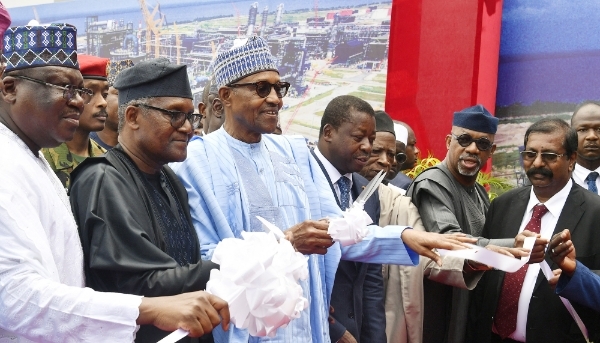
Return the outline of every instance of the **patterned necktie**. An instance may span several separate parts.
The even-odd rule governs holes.
[[[343,176],[335,183],[337,183],[340,191],[340,206],[343,211],[350,207],[350,179],[345,176]]]
[[[586,181],[588,186],[588,190],[596,194],[598,194],[598,190],[596,184],[596,180],[599,175],[599,173],[597,172],[591,172],[587,177],[585,180]]]
[[[515,331],[517,322],[518,303],[525,276],[529,265],[525,264],[524,266],[514,273],[506,273],[503,283],[494,320],[495,326],[499,336],[504,340]],[[524,229],[535,233],[539,233],[541,228],[541,219],[548,210],[543,204],[539,204],[534,207],[532,217]]]

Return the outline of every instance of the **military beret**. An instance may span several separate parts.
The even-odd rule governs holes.
[[[177,97],[193,99],[192,93],[187,73],[187,69],[185,65],[178,65],[172,64],[167,58],[158,58],[156,59],[146,60],[120,72],[117,77],[113,86],[119,91],[119,105],[123,105],[133,100],[148,97]]]
[[[106,81],[107,79],[107,66],[109,62],[109,59],[100,57],[82,54],[78,54],[78,59],[81,73],[84,79],[96,79]]]
[[[498,124],[498,118],[493,117],[491,113],[481,105],[479,104],[472,107],[470,107],[454,113],[452,125],[463,128],[479,132],[494,134],[496,133]]]

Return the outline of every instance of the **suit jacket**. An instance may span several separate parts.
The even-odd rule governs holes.
[[[359,343],[386,343],[385,326],[384,289],[381,264],[361,263],[341,260],[336,273],[331,299],[331,306],[333,306],[335,323],[330,325],[330,337],[333,343],[338,341],[346,330],[350,332]],[[378,225],[380,212],[378,192],[375,192],[365,204],[364,209],[374,221]],[[353,173],[352,198],[356,199],[368,181],[359,174]]]
[[[340,260],[336,273],[331,298],[331,305],[334,309],[332,316],[336,322],[330,325],[330,340],[335,343],[342,337],[345,331],[349,331],[359,343],[386,343],[385,326],[384,289],[381,264],[364,263]],[[378,192],[375,192],[364,205],[364,209],[373,220],[374,224],[378,224],[380,213],[379,199]],[[352,180],[351,197],[355,200],[369,181],[357,173],[353,173]],[[311,151],[325,174],[336,200],[340,204],[330,179],[324,167],[318,157]]]
[[[600,197],[573,183],[572,187],[554,230],[554,234],[568,228],[571,232],[573,242],[577,250],[578,260],[592,270],[600,270],[600,231],[597,227],[598,217],[600,210]],[[549,286],[542,272],[540,270],[530,301],[527,319],[526,342],[585,342],[582,334],[559,298]],[[472,295],[469,311],[468,342],[490,342],[493,322],[505,273],[500,271],[487,271]],[[482,235],[488,238],[503,238],[516,236],[520,227],[530,195],[531,186],[511,190],[494,200],[488,212]],[[600,314],[588,308],[573,304],[586,326],[592,341],[600,341]],[[547,257],[547,261],[552,269],[557,269],[556,265]]]

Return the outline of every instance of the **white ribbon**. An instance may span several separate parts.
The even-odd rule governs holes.
[[[364,211],[363,206],[356,203],[349,209],[343,212],[343,218],[338,218],[330,219],[328,229],[328,233],[334,241],[339,241],[342,247],[355,244],[361,241],[371,232],[367,226],[373,222],[369,215]]]
[[[518,259],[489,250],[479,246],[467,244],[469,249],[453,250],[438,249],[439,254],[442,256],[453,256],[470,260],[481,263],[506,272],[514,273],[526,264],[529,260],[529,255]],[[527,237],[524,241],[523,248],[531,250],[532,249],[536,239],[535,237]]]
[[[241,329],[247,329],[250,335],[259,337],[266,336],[274,337],[279,327],[284,327],[292,320],[299,317],[301,312],[308,307],[308,300],[303,297],[303,291],[298,280],[306,280],[308,276],[308,268],[307,257],[300,253],[295,251],[290,242],[281,237],[278,242],[273,232],[242,232],[243,239],[227,238],[221,241],[214,250],[212,261],[220,265],[220,270],[212,270],[206,291],[228,301],[231,318],[231,322]]]
[[[581,331],[587,343],[591,343],[589,339],[589,334],[587,329],[585,325],[576,311],[573,307],[569,300],[559,296],[560,299],[574,320]],[[545,276],[548,281],[554,276],[553,272],[547,262],[543,260],[540,264],[541,269]]]

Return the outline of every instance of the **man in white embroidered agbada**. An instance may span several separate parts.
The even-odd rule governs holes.
[[[0,152],[2,181],[0,185],[0,308],[0,338],[16,342],[133,342],[138,325],[147,324],[171,331],[181,328],[189,330],[191,336],[197,337],[211,330],[221,322],[224,329],[228,327],[229,315],[227,304],[223,300],[203,292],[190,293],[168,297],[151,298],[113,293],[100,293],[84,287],[83,259],[81,245],[66,193],[60,182],[40,152],[41,147],[53,147],[72,138],[85,102],[90,98],[90,91],[83,88],[83,79],[77,61],[75,28],[68,25],[54,24],[46,26],[12,27],[5,32],[7,43],[2,56],[7,65],[0,86]]]

